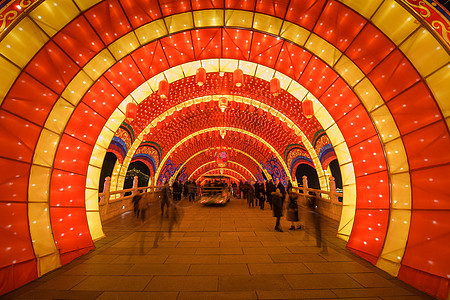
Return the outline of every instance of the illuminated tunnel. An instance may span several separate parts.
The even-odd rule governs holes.
[[[105,154],[110,151],[118,157],[111,189],[122,190],[126,172],[131,161],[141,160],[148,165],[155,183],[179,174],[196,179],[213,168],[204,167],[223,148],[231,153],[227,173],[250,180],[271,176],[284,182],[296,176],[294,170],[302,160],[316,168],[322,189],[328,189],[329,161],[337,159],[342,173],[343,189],[343,207],[338,236],[347,241],[347,248],[388,273],[438,298],[448,298],[450,274],[450,138],[450,20],[448,11],[433,1],[395,0],[238,0],[147,1],[143,0],[77,0],[7,1],[0,3],[0,162],[1,170],[0,227],[0,295],[10,291],[94,249],[93,241],[104,238],[98,204],[99,179]],[[200,67],[206,71],[203,85],[199,86],[195,74]],[[269,87],[275,77],[282,88],[276,96]],[[126,119],[127,106],[137,104],[136,116]],[[165,79],[170,84],[166,97],[159,85]],[[313,103],[313,117],[304,112],[307,103]],[[242,86],[236,86],[236,79],[242,79]]]

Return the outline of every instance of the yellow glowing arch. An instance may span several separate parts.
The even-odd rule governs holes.
[[[229,160],[231,161],[227,161],[227,163],[231,163],[239,166],[246,170],[252,177],[256,182],[256,177],[244,166],[236,162]],[[208,162],[200,166],[191,173],[191,175],[189,175],[188,180],[194,175],[197,171],[198,170],[204,166],[205,166],[216,163],[215,161],[210,161],[212,162]]]
[[[234,170],[227,168],[215,168],[210,170],[209,170],[206,172],[202,173],[196,181],[199,181],[201,178],[202,177],[212,172],[219,170],[225,170],[230,171],[239,175],[245,181],[248,179],[240,173]],[[223,174],[224,176],[228,176],[227,174]]]

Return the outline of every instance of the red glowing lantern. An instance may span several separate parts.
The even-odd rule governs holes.
[[[218,105],[222,112],[224,112],[227,107],[228,103],[228,99],[225,97],[221,97],[219,100],[219,101]]]
[[[313,102],[311,100],[307,99],[304,102],[303,100],[302,107],[303,113],[307,119],[309,119],[314,116]]]
[[[187,107],[183,107],[181,111],[183,115],[186,115],[187,113]]]
[[[203,111],[205,110],[205,104],[206,103],[202,102],[200,104],[200,110]]]
[[[199,67],[196,72],[196,76],[195,79],[198,86],[202,86],[205,82],[206,78],[206,71],[203,67]]]
[[[178,110],[174,110],[173,116],[175,119],[179,117],[179,111]]]
[[[259,116],[262,116],[264,112],[262,108],[258,108],[257,113]]]
[[[280,86],[280,82],[278,78],[272,78],[270,81],[270,94],[271,94],[276,97],[277,96],[279,95],[281,90]]]
[[[255,111],[255,107],[252,105],[250,105],[249,108],[249,112],[252,113]]]
[[[246,104],[243,102],[241,102],[240,105],[240,109],[241,111],[245,111],[246,109]]]
[[[231,101],[231,107],[232,109],[236,109],[236,101],[232,100],[234,101]]]
[[[267,114],[266,117],[267,115],[267,120],[270,121],[273,119],[273,115],[268,111],[267,110]]]
[[[280,123],[280,119],[278,117],[274,117],[275,121],[275,125],[279,125]]]
[[[197,105],[198,104],[193,103],[190,107],[191,111],[194,112],[195,112]]]
[[[214,107],[214,101],[210,101],[209,103],[210,109],[212,109],[213,111]]]
[[[126,117],[127,121],[131,122],[136,118],[137,114],[137,104],[133,102],[131,102],[127,104],[126,109]]]
[[[237,87],[241,87],[243,84],[243,71],[240,69],[236,69],[233,74],[233,85],[235,85]]]
[[[159,84],[158,95],[162,98],[164,99],[168,97],[169,91],[169,83],[164,79],[159,82]]]

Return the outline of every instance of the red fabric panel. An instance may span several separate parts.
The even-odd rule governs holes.
[[[138,49],[134,52],[131,55],[145,79],[147,80],[159,73],[170,68],[161,45],[159,41],[150,43]]]
[[[195,56],[197,60],[206,59],[212,57],[221,57],[221,49],[222,51],[221,42],[222,42],[221,37],[221,28],[212,28],[210,29],[205,29],[192,31],[192,41],[194,49]]]
[[[275,1],[257,1],[256,6],[255,12],[259,12],[261,13],[270,15],[283,19],[285,15],[290,1],[288,0],[277,0]]]
[[[41,128],[33,124],[15,116],[3,110],[0,110],[0,156],[26,162],[31,162],[36,144],[41,130]]]
[[[309,30],[312,30],[324,7],[326,0],[291,0],[286,16],[286,20],[297,24]]]
[[[161,39],[161,44],[164,50],[165,54],[170,66],[174,66],[189,62],[195,59],[194,53],[192,47],[192,41],[191,37],[189,33],[181,33],[173,35]]]
[[[275,64],[283,43],[283,39],[275,40],[272,36],[256,32],[254,32],[253,36],[253,40],[251,44],[250,61],[267,66],[267,67],[274,68]],[[241,43],[238,38],[235,42],[237,43]],[[234,50],[235,49],[229,49]]]
[[[361,251],[347,247],[348,248],[355,253],[355,254],[371,263],[375,266],[378,260],[378,257],[376,256],[371,255]]]
[[[279,55],[275,67],[275,69],[284,74],[296,80],[297,80],[305,69],[310,60],[312,56],[309,52],[289,42],[285,42]]]
[[[198,0],[194,1],[191,1],[192,9],[194,10],[198,10],[216,8],[224,8],[224,0]]]
[[[6,294],[14,289],[14,275],[13,271],[14,265],[10,265],[8,266],[0,269],[0,295]]]
[[[37,278],[37,265],[35,259],[28,261],[11,265],[0,269],[0,296],[9,292]]]
[[[356,178],[357,196],[357,209],[363,208],[374,209],[390,209],[390,194],[389,179],[387,171],[383,171],[365,176],[359,177]]]
[[[45,85],[57,93],[61,93],[66,86],[79,70],[79,67],[54,43],[50,41],[43,47],[28,65],[25,70],[28,73]]]
[[[95,249],[95,246],[93,245],[87,247],[72,251],[71,252],[63,253],[60,256],[61,264],[64,265],[81,256]]]
[[[64,134],[61,139],[61,141],[55,157],[54,168],[68,171],[80,174],[86,174],[91,155],[92,154],[93,146],[87,144],[81,141],[66,134]]]
[[[338,76],[335,72],[319,59],[315,56],[309,63],[299,80],[299,84],[300,83],[318,98],[331,86],[338,77]]]
[[[151,22],[152,21],[162,17],[162,14],[159,5],[157,1],[139,0],[119,0],[133,28],[136,28],[140,26]]]
[[[0,158],[0,170],[10,170],[7,172],[0,172],[0,201],[26,202],[27,200],[28,183],[30,168],[30,164],[7,159]]]
[[[250,46],[252,42],[253,33],[252,31],[226,28],[222,30],[223,39],[222,42],[222,56],[223,58],[244,60],[248,60],[249,56]],[[238,48],[241,50],[237,51],[234,49]]]
[[[61,253],[66,253],[86,248],[90,248],[94,246],[88,228],[85,208],[76,208],[72,207],[68,208],[60,207],[50,207],[50,213],[53,232],[57,246]]]
[[[225,8],[228,9],[248,10],[253,11],[255,7],[255,1],[257,0],[225,0]]]
[[[94,56],[104,48],[104,44],[87,21],[83,15],[74,20],[57,34],[53,38],[54,41],[81,67],[82,67]]]
[[[417,84],[416,84],[388,102],[387,104],[395,119],[397,125],[402,135],[406,134],[437,121],[441,118],[441,113],[428,89],[423,81],[421,81]]]
[[[450,216],[448,211],[430,210],[423,211],[413,210],[412,214],[410,230],[408,242],[402,264],[403,265],[442,277],[449,278],[450,274]]]
[[[427,293],[436,298],[441,299],[446,299],[449,293],[450,281],[448,278],[444,278],[437,276],[418,270],[402,265],[399,271],[398,278],[403,281],[416,288]]]
[[[450,162],[450,143],[447,125],[442,121],[433,124],[404,136],[403,137],[403,141],[407,150],[408,160],[410,167],[412,170],[420,168],[433,166],[442,164],[446,164]]]
[[[167,16],[180,13],[186,12],[191,10],[190,1],[188,0],[179,0],[175,1],[171,0],[159,0],[159,5],[163,14],[163,16]]]
[[[38,124],[43,125],[49,113],[57,99],[58,95],[53,92],[49,89],[27,74],[25,73],[21,73],[2,104],[2,108],[28,120],[29,119]]]
[[[319,100],[324,106],[336,122],[344,116],[350,111],[359,105],[360,101],[354,93],[342,79],[338,78],[330,87],[320,98]]]
[[[121,94],[124,98],[130,94],[138,86],[142,84],[145,80],[138,67],[129,55],[121,60],[108,70],[104,75],[110,82]]]
[[[421,78],[414,68],[399,50],[395,50],[372,71],[368,76],[383,98],[386,101],[398,95],[407,88],[418,82]]]
[[[99,114],[107,120],[117,107],[123,100],[123,98],[120,94],[109,82],[106,78],[102,76],[95,83],[89,90],[85,95],[82,101]]]
[[[354,146],[349,148],[350,153],[354,164],[355,174],[356,177],[364,176],[370,174],[379,172],[387,169],[386,165],[386,161],[383,150],[377,136],[375,136],[372,138],[364,141]]]
[[[125,14],[122,9],[118,0],[105,0],[96,5],[84,13],[89,22],[106,45],[111,43],[122,36],[131,31],[131,27],[127,19]]]
[[[350,44],[368,21],[349,8],[337,1],[331,0],[326,5],[314,29],[314,32],[335,46],[342,51],[345,51]]]
[[[106,119],[101,116],[85,104],[82,101],[77,107],[71,117],[69,121],[65,130],[65,133],[71,136],[91,145],[94,145],[97,140],[98,136],[106,123]]]
[[[373,125],[363,105],[359,105],[352,110],[339,120],[336,122],[345,138],[347,145],[351,147],[360,142],[369,138],[377,135]]]
[[[378,258],[381,252],[385,239],[389,218],[389,209],[385,210],[374,210],[366,209],[368,210],[357,209],[351,235],[347,244],[347,248],[365,253]]]
[[[28,226],[28,218],[27,203],[20,203],[0,202],[0,210],[2,213],[0,220],[0,240],[2,245],[0,249],[0,268],[27,261],[34,260],[35,258]]]
[[[54,169],[52,175],[51,181],[50,198],[50,206],[59,207],[59,206],[68,207],[72,206],[75,207],[85,207],[85,196],[86,176],[64,171]]]
[[[357,36],[345,53],[351,60],[361,68],[363,72],[367,74],[391,52],[395,49],[394,44],[374,26],[368,23]]]
[[[441,166],[432,168],[428,168],[411,172],[411,175],[413,200],[412,204],[414,209],[429,209],[450,210],[450,192],[449,188],[450,184],[450,165]]]

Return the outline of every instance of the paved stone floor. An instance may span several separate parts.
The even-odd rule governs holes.
[[[274,231],[275,220],[270,209],[250,208],[239,199],[233,199],[225,207],[204,207],[197,203],[181,202],[176,223],[169,217],[161,217],[157,205],[150,207],[148,220],[143,226],[130,212],[105,222],[103,229],[107,237],[95,243],[95,250],[1,298],[8,299],[310,299],[334,299],[338,298],[355,299],[433,299],[392,277],[361,259],[345,248],[345,242],[336,237],[337,223],[322,217],[321,224],[323,247],[317,248],[315,231],[310,213],[301,209],[301,220],[305,229],[293,231],[287,230],[290,224],[282,219],[283,232]],[[169,228],[173,224],[170,235]]]

